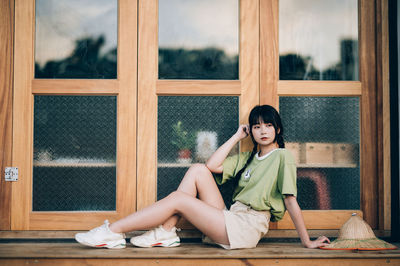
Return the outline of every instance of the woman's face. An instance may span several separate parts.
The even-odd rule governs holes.
[[[268,146],[275,143],[276,132],[274,127],[273,124],[268,122],[266,123],[262,121],[259,121],[259,123],[253,125],[251,129],[254,140],[261,146]]]

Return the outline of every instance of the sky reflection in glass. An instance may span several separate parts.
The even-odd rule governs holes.
[[[279,41],[280,63],[280,80],[359,80],[358,37],[358,5],[357,0],[339,0],[335,1],[325,0],[279,0]]]
[[[159,79],[238,79],[239,29],[239,0],[159,0]]]
[[[117,42],[118,0],[63,0],[59,1],[47,0],[36,0],[35,57],[35,78],[116,78],[117,74]]]

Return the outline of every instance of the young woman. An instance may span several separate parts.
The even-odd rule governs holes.
[[[267,233],[269,226],[269,221],[277,221],[281,219],[287,209],[299,235],[303,245],[308,248],[314,248],[327,245],[329,241],[328,237],[322,236],[312,242],[309,238],[299,206],[296,199],[296,167],[293,157],[290,152],[284,149],[283,128],[279,114],[273,107],[266,105],[253,107],[249,117],[249,125],[241,125],[237,131],[231,138],[215,151],[206,164],[195,164],[189,168],[176,191],[156,203],[111,224],[106,221],[103,225],[85,233],[79,233],[75,237],[79,243],[94,247],[125,248],[125,237],[124,232],[147,229],[151,230],[130,240],[133,245],[141,247],[151,247],[156,246],[171,247],[180,245],[180,240],[176,233],[176,225],[181,215],[213,241],[226,249],[245,248],[255,247],[261,238]],[[234,203],[228,211],[216,183],[222,184],[232,178],[236,186],[232,197]],[[252,152],[245,152],[227,158],[228,154],[235,145],[250,135],[254,145]]]

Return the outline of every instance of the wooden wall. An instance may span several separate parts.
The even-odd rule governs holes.
[[[390,122],[388,99],[388,85],[387,38],[387,22],[388,4],[387,0],[378,0],[376,1],[361,1],[366,5],[375,5],[376,14],[361,13],[363,19],[367,20],[369,24],[362,36],[369,38],[377,34],[378,42],[369,41],[370,47],[362,47],[361,51],[369,54],[376,49],[377,53],[369,56],[371,62],[365,61],[367,72],[361,74],[363,81],[372,88],[377,84],[379,92],[370,91],[363,97],[363,104],[369,104],[371,108],[370,113],[362,113],[365,126],[371,126],[370,121],[375,121],[378,131],[371,134],[378,134],[377,154],[371,153],[368,159],[371,163],[371,171],[377,173],[379,179],[370,179],[363,181],[362,187],[372,187],[379,196],[379,203],[370,196],[372,192],[362,197],[365,207],[366,216],[370,217],[369,222],[375,228],[390,230],[390,195],[382,192],[390,190],[390,136],[389,131]],[[11,182],[4,182],[4,168],[12,165],[12,108],[13,84],[14,8],[14,0],[0,0],[0,126],[0,211],[0,230],[10,230],[10,218]],[[365,140],[365,150],[370,150],[369,141]],[[373,69],[378,69],[378,76],[373,75]],[[365,9],[362,5],[362,10],[375,10],[373,9]],[[277,99],[270,99],[272,103]],[[265,4],[265,0],[260,3]],[[362,129],[367,131],[370,129]]]
[[[12,145],[12,98],[13,76],[13,49],[14,15],[14,0],[0,0],[0,82],[0,167],[1,171],[0,180],[0,230],[10,230],[10,209],[11,187],[11,183],[4,181],[4,171],[6,166],[11,166]]]

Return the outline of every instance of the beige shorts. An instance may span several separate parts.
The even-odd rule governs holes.
[[[257,211],[246,205],[242,203],[237,201],[231,206],[230,210],[224,210],[225,223],[227,234],[229,239],[230,245],[224,245],[220,244],[223,248],[228,249],[251,248],[255,248],[261,238],[267,233],[269,227],[269,223],[271,215],[269,211]]]

